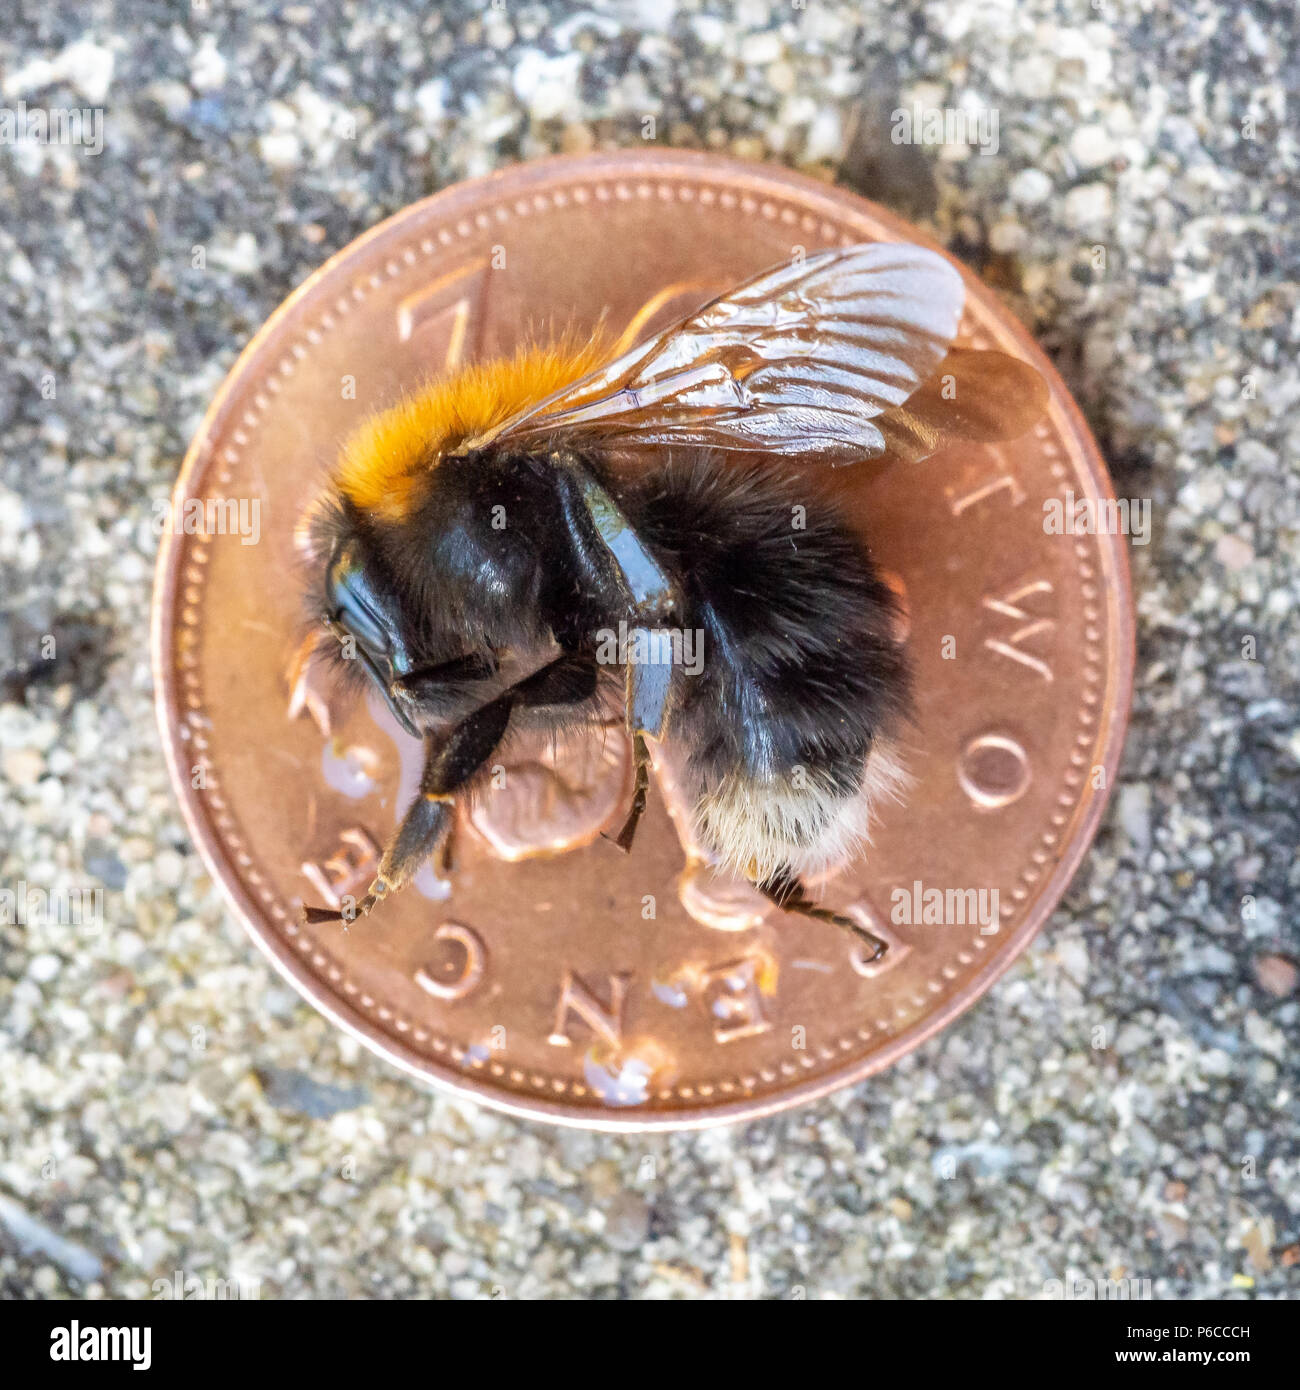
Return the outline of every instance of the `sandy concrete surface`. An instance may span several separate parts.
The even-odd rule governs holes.
[[[1290,6],[1208,0],[1161,4],[1056,0],[676,5],[665,0],[581,9],[560,4],[313,6],[227,0],[181,5],[87,3],[23,7],[24,22],[0,24],[0,110],[77,106],[102,113],[102,145],[0,144],[0,887],[102,887],[103,929],[0,925],[0,1285],[7,1296],[152,1296],[160,1279],[241,1280],[262,1296],[1044,1298],[1066,1280],[1130,1280],[1156,1297],[1285,1296],[1300,1274],[1300,1148],[1296,1143],[1297,904],[1300,900],[1300,610],[1298,56]],[[783,1118],[700,1134],[617,1139],[520,1122],[420,1091],[318,1017],[278,980],[224,909],[184,831],[157,748],[147,647],[155,500],[166,497],[204,406],[256,327],[325,256],[400,207],[456,180],[555,151],[641,145],[651,115],[655,141],[774,161],[842,182],[919,220],[998,287],[1049,349],[1096,431],[1122,495],[1151,500],[1150,543],[1132,546],[1140,641],[1134,719],[1119,786],[1092,855],[1035,946],[972,1012],[887,1075]],[[914,104],[984,113],[985,147],[894,145],[890,112]]]

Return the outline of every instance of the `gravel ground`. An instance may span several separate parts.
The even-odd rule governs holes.
[[[0,145],[0,771],[0,886],[102,886],[105,930],[0,925],[0,1284],[8,1296],[149,1296],[160,1278],[247,1279],[265,1296],[1045,1297],[1064,1279],[1139,1279],[1154,1297],[1284,1296],[1300,1283],[1300,1146],[1296,1146],[1300,755],[1297,417],[1300,292],[1296,34],[1290,4],[1055,0],[680,5],[663,0],[578,10],[558,4],[326,7],[233,0],[186,5],[35,4],[0,37],[0,107],[102,107],[104,149]],[[400,207],[455,180],[554,151],[640,145],[651,114],[657,141],[787,163],[855,188],[919,219],[1002,290],[1050,349],[1113,463],[1119,493],[1153,501],[1152,543],[1133,549],[1140,632],[1136,705],[1121,785],[1092,855],[1047,931],[975,1011],[881,1079],[784,1118],[696,1135],[614,1139],[520,1122],[419,1091],[296,1001],[229,918],[184,833],[156,746],[147,651],[154,499],[166,496],[205,404],[252,331],[327,254]],[[891,144],[890,111],[915,102],[998,114],[996,151]]]

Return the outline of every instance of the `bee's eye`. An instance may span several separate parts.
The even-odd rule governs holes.
[[[355,549],[346,545],[332,557],[326,576],[325,588],[330,617],[347,629],[363,647],[376,656],[390,656],[395,646],[392,630],[392,623],[383,600],[377,593]]]

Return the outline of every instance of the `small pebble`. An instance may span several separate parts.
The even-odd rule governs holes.
[[[1090,183],[1074,187],[1066,194],[1063,207],[1063,214],[1067,225],[1085,231],[1102,231],[1111,214],[1112,208],[1112,197],[1109,187],[1102,183]]]
[[[1215,558],[1230,571],[1240,571],[1255,561],[1255,552],[1247,541],[1235,535],[1225,534],[1218,539],[1215,546]]]
[[[1255,959],[1254,966],[1257,982],[1266,992],[1278,998],[1285,998],[1294,993],[1300,978],[1300,970],[1294,962],[1283,956],[1275,954],[1261,955]]]
[[[624,1192],[613,1198],[605,1209],[604,1240],[617,1250],[630,1251],[639,1249],[644,1243],[648,1234],[650,1218],[650,1207],[640,1194],[633,1192]]]
[[[1,763],[6,779],[17,786],[28,787],[35,785],[45,773],[45,760],[40,753],[33,749],[20,749],[6,750]]]

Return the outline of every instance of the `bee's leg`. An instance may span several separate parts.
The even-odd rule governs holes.
[[[568,542],[574,560],[591,594],[598,595],[615,610],[623,610],[629,603],[637,622],[651,621],[670,611],[677,597],[672,582],[637,534],[617,504],[577,456],[561,448],[550,455]]]
[[[563,705],[587,698],[595,690],[596,671],[589,658],[564,655],[529,676],[465,718],[427,758],[420,791],[381,860],[367,911],[384,896],[405,885],[440,844],[446,847],[454,828],[454,803],[457,794],[497,749],[516,706]]]
[[[781,870],[754,886],[769,900],[785,911],[834,925],[850,933],[868,950],[868,962],[880,961],[887,949],[887,943],[847,916],[819,906],[810,900],[802,883],[787,870]]]
[[[626,704],[628,728],[633,740],[634,792],[628,815],[619,833],[608,838],[626,853],[630,851],[640,819],[646,807],[649,779],[649,756],[645,736],[661,737],[665,723],[673,669],[668,663],[630,662],[627,666]],[[630,635],[634,642],[638,637],[647,643],[646,651],[654,650],[648,644],[650,633],[646,628],[636,628]]]
[[[445,879],[451,877],[454,871],[454,846],[456,838],[456,824],[453,818],[443,838],[439,853],[438,866],[440,877]]]
[[[561,448],[550,455],[571,555],[586,588],[612,612],[625,613],[634,625],[629,635],[635,644],[652,651],[654,628],[673,619],[682,599],[666,571],[638,535],[621,509],[579,457]],[[673,671],[670,663],[627,662],[627,728],[633,740],[635,785],[630,813],[617,836],[608,837],[624,851],[630,850],[638,823],[645,808],[648,785],[647,736],[659,737],[663,729]]]
[[[303,907],[303,920],[310,924],[366,916],[389,894],[403,887],[443,842],[453,827],[456,795],[495,751],[517,705],[567,704],[586,698],[595,690],[596,672],[590,657],[565,655],[534,673],[466,717],[445,736],[425,738],[426,757],[419,792],[383,852],[375,879],[355,907],[339,910]]]
[[[418,668],[394,679],[388,686],[389,697],[403,712],[437,718],[453,715],[475,701],[466,698],[478,684],[491,679],[496,671],[495,661],[488,657],[472,654],[455,658],[435,666]]]
[[[355,907],[342,911],[304,907],[303,918],[309,924],[367,916],[382,899],[408,883],[450,830],[454,815],[455,793],[468,781],[493,752],[504,733],[514,705],[513,689],[475,711],[443,737],[425,739],[426,757],[419,791],[383,852],[375,879]]]
[[[616,836],[604,836],[626,853],[631,849],[639,821],[646,807],[649,777],[649,757],[644,735],[638,730],[633,736],[634,790],[629,812],[622,827]]]
[[[581,704],[595,694],[597,686],[597,665],[590,653],[566,652],[504,692],[521,708],[536,709],[552,706],[560,707]]]

